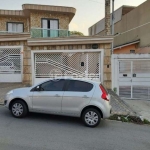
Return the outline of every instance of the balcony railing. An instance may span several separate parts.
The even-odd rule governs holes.
[[[66,37],[70,36],[70,32],[68,30],[56,29],[58,30],[50,29],[36,28],[32,28],[31,31],[31,37],[34,38],[51,38],[62,37]]]

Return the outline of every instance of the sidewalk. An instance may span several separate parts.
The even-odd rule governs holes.
[[[111,90],[109,90],[109,94],[111,95],[111,102],[112,110],[112,114],[125,115],[137,116],[137,113],[127,104],[116,94]]]
[[[124,100],[126,104],[127,103],[134,111],[136,111],[141,117],[150,121],[150,101],[142,100]]]

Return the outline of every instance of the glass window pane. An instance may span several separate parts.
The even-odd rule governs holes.
[[[88,92],[92,90],[93,86],[92,84],[86,82],[74,80],[71,80],[67,91],[81,92]]]
[[[64,79],[57,81],[58,80],[53,80],[46,82],[41,85],[42,90],[45,91],[62,91],[64,86],[65,80]]]
[[[17,29],[16,28],[17,31],[15,32],[23,32],[23,24],[18,24],[16,25]]]

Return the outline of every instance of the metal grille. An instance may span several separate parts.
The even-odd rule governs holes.
[[[119,86],[119,96],[122,97],[131,98],[131,86]]]
[[[119,73],[130,73],[131,71],[131,62],[129,61],[120,61],[119,64]]]
[[[78,52],[74,52],[72,53],[43,53],[35,54],[35,77],[38,78],[52,78],[60,76],[71,76],[77,78],[91,78],[100,79],[100,52],[93,52],[84,53]]]
[[[145,73],[143,74],[147,73],[150,73],[150,60],[134,60],[133,63],[133,72],[136,73]]]
[[[133,86],[133,98],[142,99],[150,99],[150,86]]]
[[[0,48],[0,74],[21,74],[21,53],[20,55],[21,49],[19,48]]]

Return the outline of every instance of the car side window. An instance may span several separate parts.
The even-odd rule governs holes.
[[[59,80],[53,80],[46,82],[42,84],[41,84],[40,88],[41,86],[42,91],[63,91],[64,83],[65,85],[65,80],[63,79]]]
[[[70,80],[67,91],[80,92],[88,92],[92,90],[93,86],[93,84],[82,81],[72,80]]]

